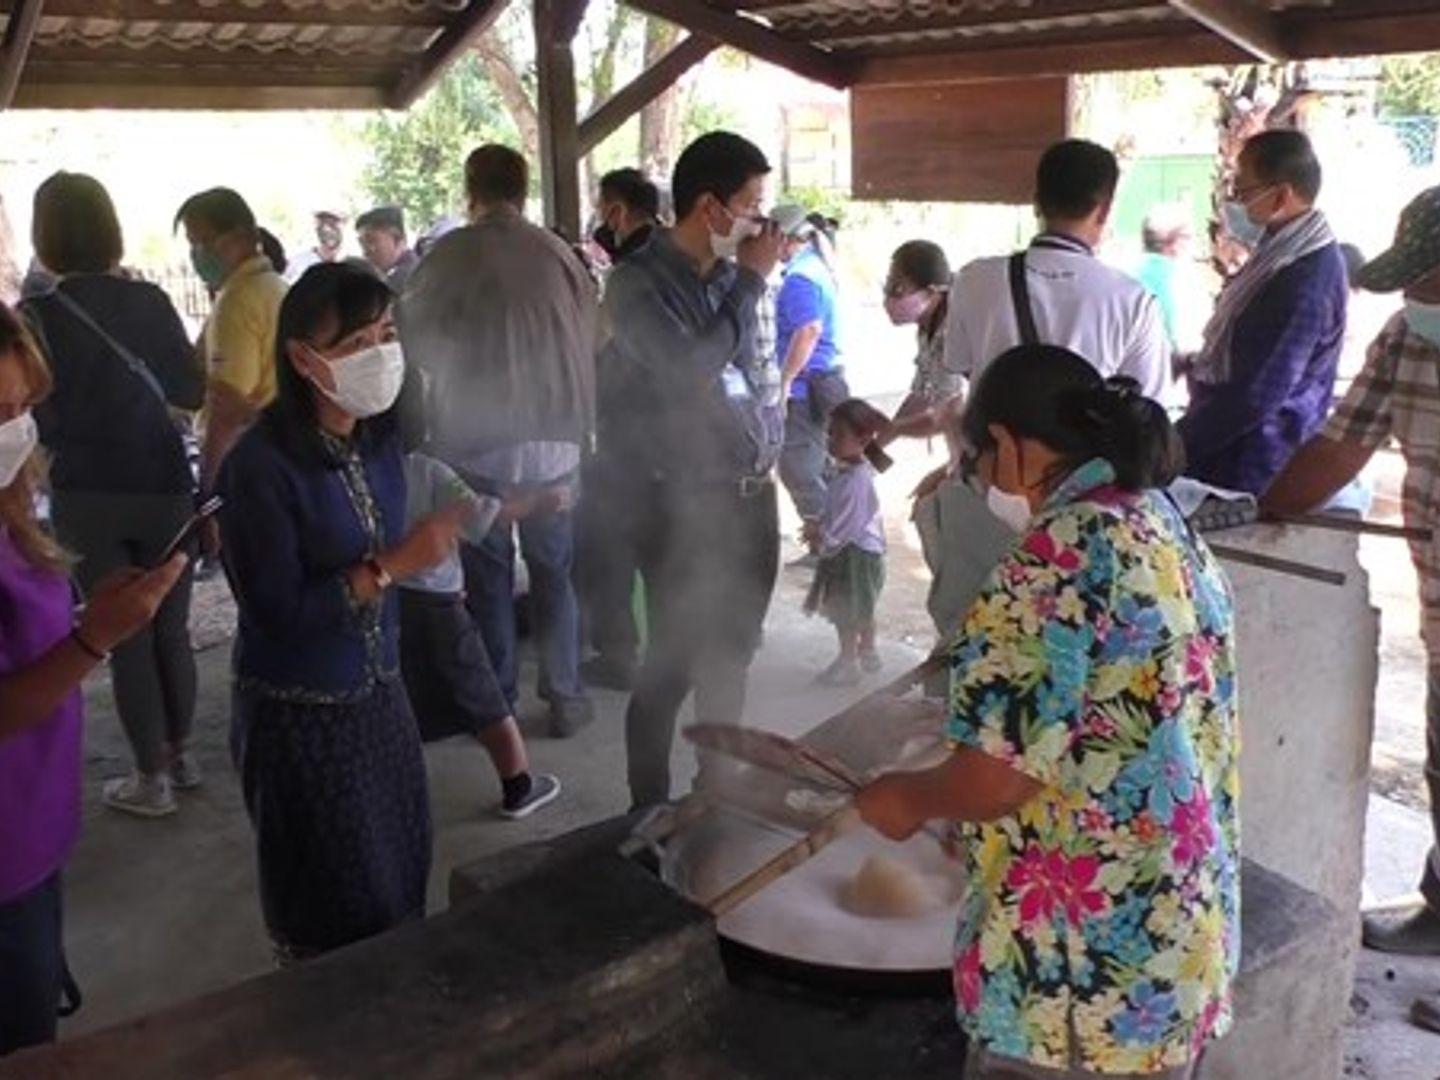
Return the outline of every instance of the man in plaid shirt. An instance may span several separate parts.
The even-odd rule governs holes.
[[[1402,499],[1406,525],[1440,531],[1440,186],[1423,192],[1402,212],[1394,247],[1360,269],[1355,283],[1374,292],[1403,291],[1404,306],[1389,321],[1369,349],[1365,367],[1321,433],[1297,453],[1264,496],[1261,506],[1272,511],[1307,511],[1319,505],[1357,475],[1376,449],[1394,437],[1408,465]],[[1428,655],[1427,748],[1426,774],[1437,846],[1432,847],[1420,889],[1426,902],[1399,918],[1367,917],[1364,926],[1365,945],[1382,951],[1440,955],[1440,539],[1411,542],[1412,555],[1419,579],[1423,616],[1422,633]],[[1440,997],[1417,1003],[1415,1020],[1440,1031]]]

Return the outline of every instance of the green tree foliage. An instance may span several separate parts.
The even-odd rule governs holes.
[[[1386,58],[1382,63],[1378,99],[1382,114],[1390,116],[1440,116],[1440,54],[1417,54]]]
[[[404,114],[384,113],[367,122],[363,134],[372,156],[364,175],[364,187],[375,203],[401,205],[415,232],[456,211],[463,203],[463,162],[467,153],[482,142],[501,141],[516,145],[517,132],[477,57],[471,54],[453,65],[422,100]]]

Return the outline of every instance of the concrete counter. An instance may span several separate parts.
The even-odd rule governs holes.
[[[1379,614],[1370,604],[1367,574],[1358,562],[1355,536],[1312,528],[1253,526],[1212,535],[1214,542],[1339,571],[1347,575],[1344,587],[1331,586],[1225,560],[1236,598],[1242,751],[1242,846],[1245,856],[1326,898],[1341,911],[1356,911],[1362,890],[1364,828],[1378,661]]]

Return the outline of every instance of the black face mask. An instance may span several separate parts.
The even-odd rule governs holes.
[[[612,259],[616,256],[620,246],[613,229],[608,225],[601,225],[593,231],[592,238],[597,245]]]

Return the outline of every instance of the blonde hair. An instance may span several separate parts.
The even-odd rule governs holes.
[[[46,461],[43,452],[37,448],[8,487],[0,489],[0,524],[8,531],[22,555],[35,566],[58,571],[68,570],[69,557],[39,520],[36,510],[37,497],[45,489]],[[17,362],[21,367],[28,393],[28,404],[33,405],[44,399],[52,388],[53,382],[48,366],[25,325],[12,309],[0,303],[0,363]]]

